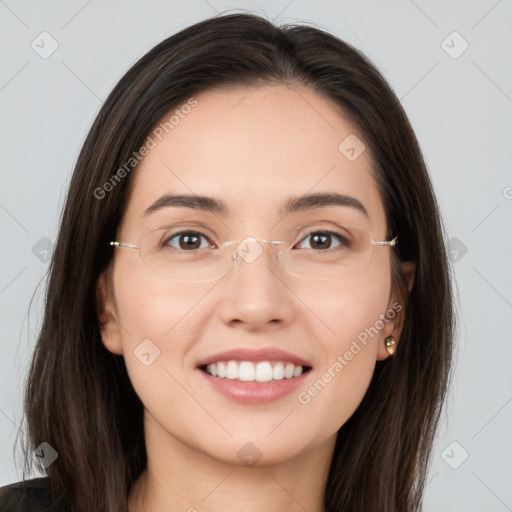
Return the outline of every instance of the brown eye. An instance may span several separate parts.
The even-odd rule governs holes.
[[[310,245],[311,243],[312,248],[320,249],[324,249],[329,248],[332,242],[332,237],[330,234],[326,233],[327,234],[322,233],[318,233],[311,236],[311,240]]]
[[[311,233],[307,236],[298,244],[300,248],[309,248],[320,251],[325,250],[336,248],[342,245],[346,242],[344,238],[339,234],[333,232],[327,231],[317,231]],[[309,247],[300,247],[304,242],[310,239]],[[332,243],[337,240],[338,244],[333,247]]]
[[[186,251],[191,251],[207,247],[211,247],[209,241],[205,235],[199,232],[188,231],[175,234],[168,238],[164,245],[165,246],[169,246],[175,249]],[[206,241],[202,244],[202,240]]]

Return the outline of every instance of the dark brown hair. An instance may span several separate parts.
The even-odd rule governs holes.
[[[48,279],[43,322],[30,369],[25,397],[27,431],[25,454],[46,441],[58,452],[58,460],[47,468],[57,508],[77,512],[126,512],[129,489],[146,466],[142,405],[131,385],[123,358],[107,351],[101,341],[95,302],[95,282],[113,258],[110,245],[125,210],[132,173],[128,174],[99,199],[97,192],[143,144],[152,129],[166,113],[194,95],[213,88],[280,84],[305,86],[336,103],[361,134],[373,158],[373,170],[385,208],[389,234],[398,234],[397,260],[393,262],[395,286],[401,281],[398,260],[416,263],[415,286],[406,297],[405,323],[395,356],[378,362],[368,391],[353,416],[340,428],[325,491],[325,509],[331,512],[412,512],[420,509],[434,439],[450,376],[453,336],[453,313],[451,283],[438,208],[417,140],[402,107],[386,81],[367,58],[351,46],[324,31],[305,25],[277,27],[263,18],[248,14],[233,14],[204,20],[170,37],[148,52],[125,74],[104,103],[83,145],[70,183]],[[26,455],[26,468],[32,459]]]

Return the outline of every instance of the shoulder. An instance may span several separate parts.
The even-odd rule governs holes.
[[[3,512],[50,512],[51,508],[51,489],[49,477],[42,477],[13,483],[0,488],[0,510]]]

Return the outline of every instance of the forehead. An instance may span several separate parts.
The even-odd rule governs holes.
[[[164,194],[188,194],[218,198],[225,203],[230,217],[251,219],[275,218],[289,199],[313,193],[339,193],[354,198],[363,204],[373,225],[381,228],[385,223],[383,207],[371,170],[371,157],[365,149],[354,159],[364,146],[361,135],[341,114],[339,109],[327,99],[305,88],[275,85],[255,88],[236,88],[220,91],[208,91],[195,97],[196,105],[192,108],[180,109],[179,105],[164,116],[158,126],[149,134],[155,144],[134,172],[130,196],[124,218],[126,222],[138,222],[146,210]]]

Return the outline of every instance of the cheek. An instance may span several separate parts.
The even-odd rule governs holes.
[[[370,344],[371,340],[378,338],[378,333],[383,327],[382,317],[388,310],[391,282],[388,269],[381,271],[377,270],[349,280],[344,280],[331,285],[320,309],[325,318],[325,322],[331,329],[330,343],[325,348],[328,353],[332,347],[338,350],[348,350],[353,340],[357,340],[364,344],[365,340]]]
[[[378,343],[382,341],[381,330],[384,324],[381,317],[387,312],[390,287],[389,272],[373,272],[355,279],[338,284],[339,290],[337,294],[331,290],[328,296],[337,299],[325,300],[321,306],[317,304],[323,315],[323,319],[333,332],[320,341],[319,351],[324,354],[321,365],[317,370],[314,381],[306,388],[302,389],[298,397],[299,403],[308,411],[308,415],[326,419],[323,429],[333,432],[339,429],[351,416],[362,400],[369,386],[375,368]]]
[[[146,338],[151,338],[163,351],[168,340],[174,338],[174,332],[182,330],[185,326],[192,327],[200,309],[200,303],[205,291],[202,286],[178,283],[162,278],[143,268],[136,268],[128,262],[120,261],[114,270],[114,285],[118,315],[123,327],[123,333],[128,343],[139,342]]]
[[[159,421],[163,425],[169,420],[168,415],[169,408],[190,407],[190,400],[179,383],[187,386],[186,357],[190,349],[201,336],[202,329],[201,318],[202,297],[206,292],[198,287],[177,286],[141,272],[127,272],[120,268],[114,282],[116,292],[118,317],[120,322],[124,358],[129,378],[136,393],[147,411],[151,411],[160,416]],[[183,423],[182,428],[186,428],[186,416],[177,419]]]
[[[181,285],[166,281],[144,271],[135,271],[127,265],[120,265],[114,271],[114,285],[116,297],[116,306],[120,327],[124,357],[129,374],[135,387],[148,385],[149,368],[160,368],[160,373],[165,369],[173,373],[183,371],[184,358],[189,348],[198,339],[201,327],[201,299],[205,293],[202,287]]]

